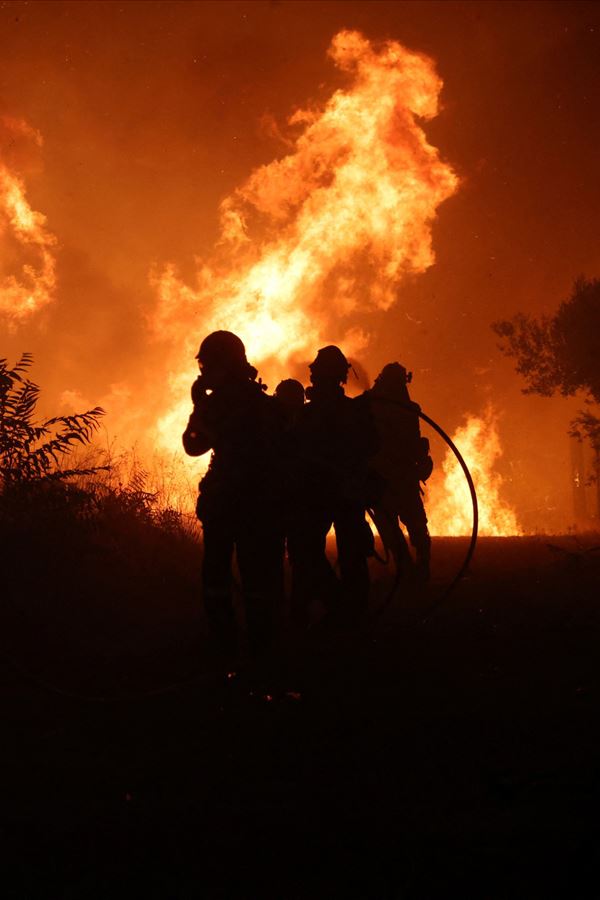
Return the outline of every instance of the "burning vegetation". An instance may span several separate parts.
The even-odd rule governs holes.
[[[198,334],[224,327],[240,335],[251,359],[266,380],[275,382],[296,366],[312,357],[317,346],[336,341],[349,356],[366,352],[369,335],[356,326],[357,311],[387,310],[396,302],[399,285],[408,274],[423,272],[434,263],[431,229],[439,205],[456,191],[459,178],[428,142],[419,120],[429,120],[437,114],[442,83],[431,60],[390,41],[377,48],[358,32],[341,31],[334,37],[329,50],[330,59],[349,77],[349,87],[336,91],[323,107],[296,111],[289,120],[294,151],[254,171],[245,183],[221,203],[221,237],[211,258],[201,262],[193,286],[183,283],[172,264],[152,276],[160,299],[151,321],[156,334],[168,339],[176,362],[170,373],[174,401],[158,425],[165,448],[179,447],[179,435],[187,415],[190,376],[188,361],[194,356]]]
[[[220,204],[220,237],[210,256],[200,259],[194,281],[186,284],[174,263],[152,268],[151,279],[158,301],[148,316],[149,327],[163,360],[163,410],[137,433],[146,462],[152,457],[143,442],[165,454],[180,454],[180,437],[189,409],[190,364],[200,336],[220,327],[240,334],[262,377],[272,384],[289,373],[305,376],[303,367],[318,346],[335,340],[349,355],[368,356],[369,334],[364,325],[364,313],[389,310],[398,300],[399,287],[407,276],[425,272],[433,264],[432,229],[439,205],[457,191],[460,179],[426,138],[422,124],[437,115],[442,84],[432,60],[392,40],[376,46],[357,31],[340,31],[331,42],[328,55],[348,81],[324,103],[296,111],[288,118],[287,154],[253,171],[246,181]],[[56,238],[47,228],[44,215],[30,208],[23,179],[0,158],[0,232],[5,252],[0,284],[0,312],[11,327],[21,324],[51,302],[56,292]],[[495,418],[471,416],[454,437],[473,473],[479,497],[482,532],[493,535],[522,533],[514,512],[501,501],[501,479],[493,470],[501,451]],[[462,534],[470,530],[471,513],[467,487],[451,459],[447,459],[428,494],[433,533]],[[131,411],[111,409],[111,394],[103,398],[112,430],[131,434]],[[4,131],[42,147],[42,136],[24,122],[4,119]],[[189,503],[189,483],[182,464],[179,495]]]
[[[515,512],[502,498],[502,478],[495,468],[497,461],[502,454],[502,450],[495,411],[490,406],[484,416],[468,415],[465,424],[456,430],[452,438],[459,448],[470,470],[477,493],[479,512],[479,533],[486,536],[500,536],[519,535],[523,533]],[[454,536],[471,534],[472,525],[472,507],[468,487],[461,469],[452,451],[448,450],[441,467],[433,476],[427,490],[426,502],[431,533],[435,535],[449,535]]]

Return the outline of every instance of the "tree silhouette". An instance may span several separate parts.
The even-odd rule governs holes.
[[[501,339],[499,347],[504,354],[515,359],[517,372],[525,378],[524,393],[534,393],[544,396],[551,396],[558,392],[565,397],[583,392],[587,406],[600,403],[600,279],[587,279],[582,276],[576,280],[570,297],[561,303],[554,315],[536,318],[520,312],[510,319],[493,323],[492,328]],[[581,410],[571,424],[570,434],[580,440],[586,439],[593,448],[595,456],[595,480],[600,487],[600,418],[593,410]]]
[[[38,423],[34,421],[35,410],[40,394],[40,388],[26,376],[33,361],[32,354],[23,353],[18,363],[11,370],[6,359],[0,359],[0,490],[19,484],[51,479],[64,479],[71,476],[91,474],[99,467],[88,469],[59,467],[62,459],[73,450],[75,445],[89,443],[104,411],[98,407],[81,414],[54,417]]]

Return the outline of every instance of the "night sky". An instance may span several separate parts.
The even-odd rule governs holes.
[[[600,181],[597,174],[600,127],[600,7],[593,3],[426,2],[28,3],[2,2],[0,8],[0,115],[23,119],[43,135],[43,148],[0,146],[24,178],[32,207],[44,213],[59,242],[57,299],[40,316],[3,337],[0,355],[13,358],[25,349],[36,354],[35,376],[51,400],[68,387],[97,401],[112,383],[131,384],[135,404],[159,351],[148,339],[144,317],[155,301],[148,277],[150,267],[172,261],[190,278],[196,257],[209,251],[217,235],[219,202],[259,166],[286,152],[273,133],[297,107],[325,100],[345,79],[325,55],[332,36],[342,28],[361,30],[370,40],[393,39],[433,57],[444,83],[441,115],[425,125],[426,136],[463,179],[458,193],[442,205],[434,229],[435,266],[401,284],[393,311],[366,315],[360,322],[372,335],[365,367],[373,376],[384,363],[397,358],[415,371],[413,396],[450,431],[466,412],[480,413],[490,400],[500,409],[507,498],[515,502],[525,527],[565,527],[572,519],[567,425],[577,402],[524,396],[510,361],[500,355],[490,323],[518,312],[549,313],[568,295],[576,275],[600,276]]]

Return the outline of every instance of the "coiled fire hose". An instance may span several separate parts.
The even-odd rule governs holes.
[[[216,675],[217,669],[199,673],[193,676],[152,689],[138,692],[123,692],[115,696],[93,695],[69,690],[37,676],[7,653],[1,654],[22,677],[44,690],[67,698],[96,703],[130,702],[172,693]],[[464,459],[453,441],[441,427],[434,420],[419,409],[418,414],[420,419],[424,421],[438,433],[453,452],[461,467],[469,487],[473,512],[473,520],[471,536],[468,548],[459,570],[440,596],[429,607],[420,619],[420,624],[427,623],[435,611],[448,597],[465,574],[475,551],[478,532],[478,508],[477,497],[472,477]],[[382,603],[370,617],[371,624],[382,615],[391,603],[401,582],[401,572],[398,571],[391,589]],[[386,401],[401,406],[414,413],[416,409],[404,403],[386,398]]]

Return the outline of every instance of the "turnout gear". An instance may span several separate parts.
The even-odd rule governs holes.
[[[422,437],[420,439],[419,448],[416,455],[416,471],[419,481],[426,482],[432,473],[433,469],[433,461],[430,455],[430,444],[428,438]]]
[[[385,481],[385,488],[377,502],[373,504],[373,517],[383,543],[392,554],[399,571],[412,562],[399,521],[407,527],[410,541],[415,550],[417,572],[426,581],[429,576],[430,552],[431,543],[420,483],[427,480],[433,470],[433,462],[429,453],[429,441],[420,435],[419,419],[420,407],[410,399],[407,385],[413,376],[399,362],[386,365],[375,381],[373,388],[362,394],[369,406],[380,443],[379,449],[372,461],[371,466]]]
[[[294,492],[292,496],[288,546],[293,575],[292,598],[293,613],[299,623],[306,624],[311,600],[318,597],[326,607],[342,605],[350,611],[359,612],[367,606],[369,585],[367,558],[371,551],[371,543],[367,535],[368,525],[365,520],[367,472],[367,459],[375,448],[375,433],[366,408],[346,395],[341,385],[346,379],[349,366],[343,353],[336,346],[321,349],[310,368],[312,385],[306,392],[310,402],[302,409],[295,432],[294,451]],[[337,579],[326,555],[326,537],[332,525],[335,531],[341,580]]]
[[[212,450],[210,466],[199,487],[197,514],[202,523],[204,551],[202,571],[203,598],[208,617],[215,634],[227,652],[236,653],[237,629],[233,607],[231,565],[235,550],[244,598],[248,639],[251,651],[259,653],[267,649],[271,640],[274,611],[282,592],[282,562],[283,554],[278,484],[281,422],[275,399],[265,395],[262,385],[255,381],[256,370],[248,364],[242,342],[229,332],[215,332],[202,342],[199,356],[203,371],[192,387],[193,409],[183,437],[184,448],[189,455],[198,456]]]

